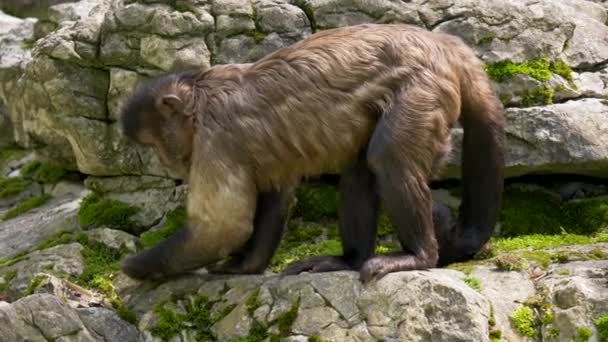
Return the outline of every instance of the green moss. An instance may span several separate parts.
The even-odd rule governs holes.
[[[561,233],[562,234],[546,235],[540,234],[524,235],[515,237],[503,238],[494,238],[491,243],[493,248],[498,252],[506,252],[525,248],[540,249],[560,247],[562,246],[591,244],[601,242],[608,242],[608,233],[599,233],[595,235],[579,235],[575,234]]]
[[[290,263],[304,257],[328,254],[338,255],[341,254],[341,245],[337,231],[337,227],[331,226],[324,229],[323,227],[315,224],[301,224],[296,220],[292,220],[288,226],[284,236],[271,262],[271,266],[274,271],[279,272]],[[324,231],[329,238],[321,241]]]
[[[145,248],[149,248],[154,246],[167,238],[181,228],[187,221],[187,213],[185,208],[181,207],[167,213],[165,223],[160,229],[152,231],[147,231],[141,234],[140,239],[141,244]]]
[[[570,66],[561,60],[557,60],[550,63],[549,70],[555,74],[556,74],[562,77],[571,83],[573,82],[573,79],[572,70]]]
[[[315,335],[311,336],[308,337],[308,342],[327,342],[327,340],[322,339],[319,337]]]
[[[10,146],[12,147],[7,147],[1,150],[0,151],[0,161],[4,160],[8,161],[9,160],[18,160],[22,158],[26,155],[27,151],[22,149],[17,146]]]
[[[27,288],[22,292],[21,296],[23,297],[27,296],[32,295],[46,277],[41,275],[38,275],[31,279],[30,283]]]
[[[385,210],[382,210],[379,216],[378,221],[377,235],[379,239],[381,239],[388,236],[393,234],[394,233],[394,229],[390,221],[390,220],[384,211]]]
[[[299,186],[296,192],[297,202],[293,210],[293,217],[300,217],[306,221],[316,221],[329,218],[337,219],[338,211],[338,204],[339,196],[337,191],[333,186],[321,184],[321,185],[307,185]]]
[[[21,169],[21,174],[24,178],[33,180],[40,183],[47,184],[55,184],[60,180],[67,174],[66,170],[58,166],[48,163],[43,163],[39,161],[32,161],[24,165]]]
[[[520,94],[521,98],[521,104],[525,107],[540,105],[547,105],[552,104],[555,92],[553,88],[545,84],[544,86],[530,90],[526,89]]]
[[[577,330],[577,334],[575,340],[574,338],[574,342],[587,342],[591,338],[593,334],[592,330],[586,327],[579,327]]]
[[[544,58],[537,59],[521,63],[517,63],[507,60],[487,65],[485,69],[490,78],[498,82],[502,82],[509,79],[518,74],[528,75],[533,78],[540,81],[547,81],[551,78],[550,64],[549,59]]]
[[[561,269],[558,271],[558,275],[565,276],[566,276],[570,275],[570,271],[566,269]]]
[[[489,330],[489,334],[490,342],[499,342],[502,336],[502,332],[500,329],[496,329],[496,320],[494,314],[494,309],[493,305],[490,304],[490,316],[488,320]]]
[[[27,260],[29,257],[26,252],[23,252],[11,258],[5,259],[1,259],[0,262],[0,269],[11,266],[23,260]]]
[[[530,260],[536,262],[541,268],[546,269],[550,265],[553,260],[551,253],[543,251],[524,251],[519,254],[521,258],[525,259],[527,264]]]
[[[479,278],[471,276],[466,276],[463,280],[468,286],[479,292],[482,288],[481,281]]]
[[[480,37],[478,40],[477,44],[479,45],[483,45],[487,43],[491,43],[496,37],[495,34],[491,33]]]
[[[24,190],[33,183],[29,180],[17,177],[13,178],[4,179],[0,178],[0,198],[6,198],[11,197],[18,194]]]
[[[138,228],[129,218],[138,212],[139,208],[127,204],[117,200],[102,198],[96,194],[92,194],[83,199],[79,212],[79,220],[82,227],[87,228],[102,226],[106,226],[110,228],[118,229],[130,232],[135,232]]]
[[[291,327],[295,321],[297,317],[300,303],[300,299],[299,297],[289,310],[283,313],[277,317],[277,322],[280,336],[283,337],[288,336],[291,330]]]
[[[515,188],[505,190],[503,205],[500,216],[501,226],[501,237],[511,237],[520,235],[543,234],[559,234],[564,232],[574,234],[584,234],[595,233],[608,226],[608,198],[594,198],[590,199],[564,202],[557,197],[541,191],[527,191]]]
[[[248,298],[246,302],[247,312],[248,310],[249,315],[253,315],[253,313],[262,305],[259,301],[259,296],[260,290],[259,288],[255,290],[254,290]]]
[[[535,318],[533,310],[527,306],[521,306],[513,312],[510,318],[512,324],[515,329],[519,335],[534,338],[536,335],[536,331],[534,326]]]
[[[526,269],[528,266],[528,262],[519,256],[515,255],[502,255],[495,257],[494,261],[495,266],[500,270],[505,271],[517,271]]]
[[[46,203],[51,197],[51,196],[47,194],[42,194],[44,195],[29,198],[19,203],[19,204],[8,211],[2,216],[2,220],[7,220],[15,217],[33,209],[42,205]]]
[[[594,321],[594,323],[598,332],[598,335],[600,342],[608,342],[608,313],[606,314],[601,316]]]
[[[156,305],[154,310],[158,318],[157,324],[150,331],[153,335],[158,337],[165,341],[169,341],[172,337],[177,335],[183,330],[190,330],[194,332],[196,341],[216,341],[217,338],[212,331],[211,327],[217,322],[224,318],[235,306],[230,306],[228,310],[224,310],[218,314],[213,314],[211,309],[216,302],[210,300],[206,297],[198,294],[184,300],[185,312],[179,313],[165,307],[166,303],[160,303]]]
[[[17,270],[12,270],[2,275],[3,281],[3,282],[0,286],[0,295],[1,295],[7,290],[10,285],[10,282],[15,278],[17,274]]]
[[[555,328],[550,328],[548,332],[549,337],[553,338],[555,339],[559,337],[560,333],[559,329]]]
[[[282,271],[286,266],[293,262],[307,257],[325,255],[342,255],[342,246],[340,240],[324,240],[316,243],[300,245],[290,250],[279,249],[273,258],[271,265],[273,271],[278,272]]]
[[[253,30],[250,34],[250,36],[255,40],[253,41],[257,44],[261,44],[267,36],[267,34],[263,32],[257,30]]]

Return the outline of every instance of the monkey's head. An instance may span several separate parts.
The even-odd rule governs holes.
[[[122,109],[120,117],[123,130],[127,137],[140,144],[152,147],[158,156],[162,164],[183,180],[187,180],[189,172],[195,128],[195,115],[192,103],[192,95],[195,78],[193,73],[171,73],[145,81],[138,86],[127,100]]]

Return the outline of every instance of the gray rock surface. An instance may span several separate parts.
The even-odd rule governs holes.
[[[0,62],[0,76],[7,80],[2,100],[13,121],[15,139],[22,145],[47,149],[46,153],[67,162],[85,173],[101,176],[136,174],[171,176],[150,150],[128,144],[115,123],[123,98],[138,80],[175,68],[190,67],[206,67],[212,64],[253,61],[270,52],[299,40],[318,30],[365,22],[408,23],[458,35],[471,45],[486,63],[508,60],[524,62],[545,56],[552,60],[562,60],[573,68],[572,81],[556,74],[548,81],[539,81],[521,74],[496,86],[509,106],[521,107],[524,103],[526,93],[552,88],[554,107],[534,102],[540,107],[509,109],[510,134],[516,130],[508,146],[509,174],[544,172],[558,164],[562,173],[606,174],[606,152],[597,128],[579,138],[570,133],[558,151],[552,144],[553,139],[565,138],[559,127],[566,129],[572,126],[552,125],[546,129],[546,114],[528,116],[529,112],[567,111],[569,125],[582,121],[574,130],[589,128],[591,117],[602,120],[607,110],[599,105],[608,96],[605,64],[608,60],[608,30],[605,3],[580,0],[540,1],[518,0],[509,2],[470,0],[465,1],[417,0],[407,2],[342,0],[265,1],[180,1],[176,6],[146,1],[122,3],[112,1],[89,0],[51,7],[49,17],[58,27],[34,44],[32,61],[28,51],[15,51],[18,68]],[[547,129],[548,139],[528,136],[516,125],[524,122],[529,132]],[[541,150],[554,150],[540,159],[535,156]],[[568,108],[559,106],[566,100],[577,100]],[[15,25],[26,25],[15,18],[6,20]],[[588,140],[592,148],[583,149],[579,144]]]
[[[0,259],[9,258],[26,251],[44,241],[53,234],[63,230],[78,226],[77,215],[80,203],[86,192],[75,195],[71,193],[61,197],[54,198],[44,205],[7,221],[0,222]]]
[[[113,311],[102,308],[92,308],[76,309],[72,308],[55,296],[44,294],[36,294],[23,298],[11,304],[4,302],[0,302],[0,340],[5,341],[97,341],[140,341],[140,336],[135,327],[121,320]]]

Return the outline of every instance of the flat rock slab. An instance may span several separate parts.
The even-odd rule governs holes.
[[[0,259],[10,258],[22,252],[24,252],[41,243],[53,234],[71,227],[77,227],[77,215],[81,200],[87,195],[84,190],[79,193],[71,194],[65,194],[60,197],[54,198],[44,205],[14,218],[0,223]]]

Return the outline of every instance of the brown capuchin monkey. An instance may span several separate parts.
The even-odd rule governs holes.
[[[294,262],[283,273],[288,274],[342,270],[358,270],[364,282],[391,272],[431,268],[469,259],[487,242],[493,232],[501,204],[504,162],[504,123],[503,108],[478,58],[459,38],[407,25],[365,24],[322,31],[290,46],[277,50],[254,63],[217,65],[208,69],[170,73],[145,82],[136,89],[124,106],[121,119],[125,134],[135,141],[153,147],[163,163],[182,176],[189,183],[188,224],[158,245],[125,259],[122,270],[130,277],[141,280],[175,275],[207,266],[217,273],[261,273],[266,269],[281,239],[293,190],[303,178],[327,174],[340,174],[339,226],[343,249],[343,255],[315,257]],[[453,223],[447,207],[433,206],[428,182],[441,167],[450,151],[450,130],[457,121],[463,126],[462,179],[463,195],[458,217]],[[402,246],[402,251],[374,256],[379,206],[384,207]]]

